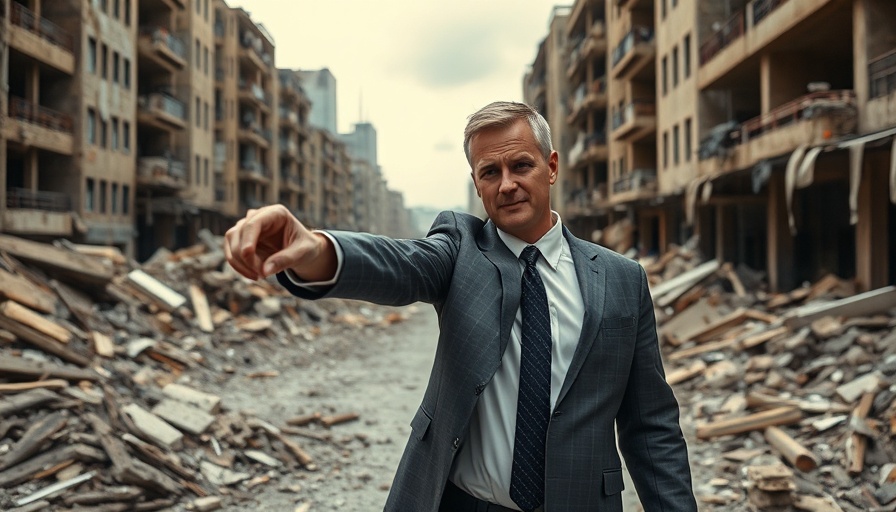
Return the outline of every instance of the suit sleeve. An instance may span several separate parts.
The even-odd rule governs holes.
[[[300,298],[313,299],[332,297],[362,300],[388,305],[405,305],[420,301],[432,303],[439,302],[447,291],[454,268],[460,234],[454,214],[450,212],[443,212],[437,218],[427,236],[422,239],[396,239],[364,233],[332,231],[328,232],[339,246],[343,253],[342,267],[335,284],[331,287],[313,289],[297,286],[284,273],[277,274],[277,280],[289,291]]]
[[[666,382],[658,344],[653,303],[648,290],[645,270],[639,266],[640,296],[640,307],[637,337],[632,366],[617,420],[620,447],[645,510],[656,511],[697,511],[693,492],[686,443],[680,428],[678,404],[670,386]]]

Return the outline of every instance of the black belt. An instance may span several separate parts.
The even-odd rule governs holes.
[[[467,493],[449,481],[446,486],[439,508],[439,512],[518,512],[517,510],[479,499]]]

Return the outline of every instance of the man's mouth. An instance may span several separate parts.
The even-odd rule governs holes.
[[[523,200],[519,200],[515,201],[506,203],[500,205],[499,208],[506,208],[516,206],[526,201]]]

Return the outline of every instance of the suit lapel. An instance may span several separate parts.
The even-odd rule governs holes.
[[[499,345],[496,360],[499,364],[510,338],[511,331],[520,302],[521,290],[521,273],[518,261],[513,254],[500,239],[495,226],[492,222],[488,221],[483,228],[477,240],[477,244],[484,255],[498,269],[501,279],[502,291]]]
[[[598,258],[598,254],[596,248],[571,235],[564,226],[564,234],[569,244],[584,305],[584,315],[581,333],[575,352],[557,400],[558,406],[566,395],[590,352],[599,330],[603,315],[605,303],[606,279],[606,272]]]

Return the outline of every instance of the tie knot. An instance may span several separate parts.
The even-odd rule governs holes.
[[[528,245],[522,252],[520,258],[525,262],[527,266],[534,266],[540,255],[540,252],[537,247],[533,245]]]

